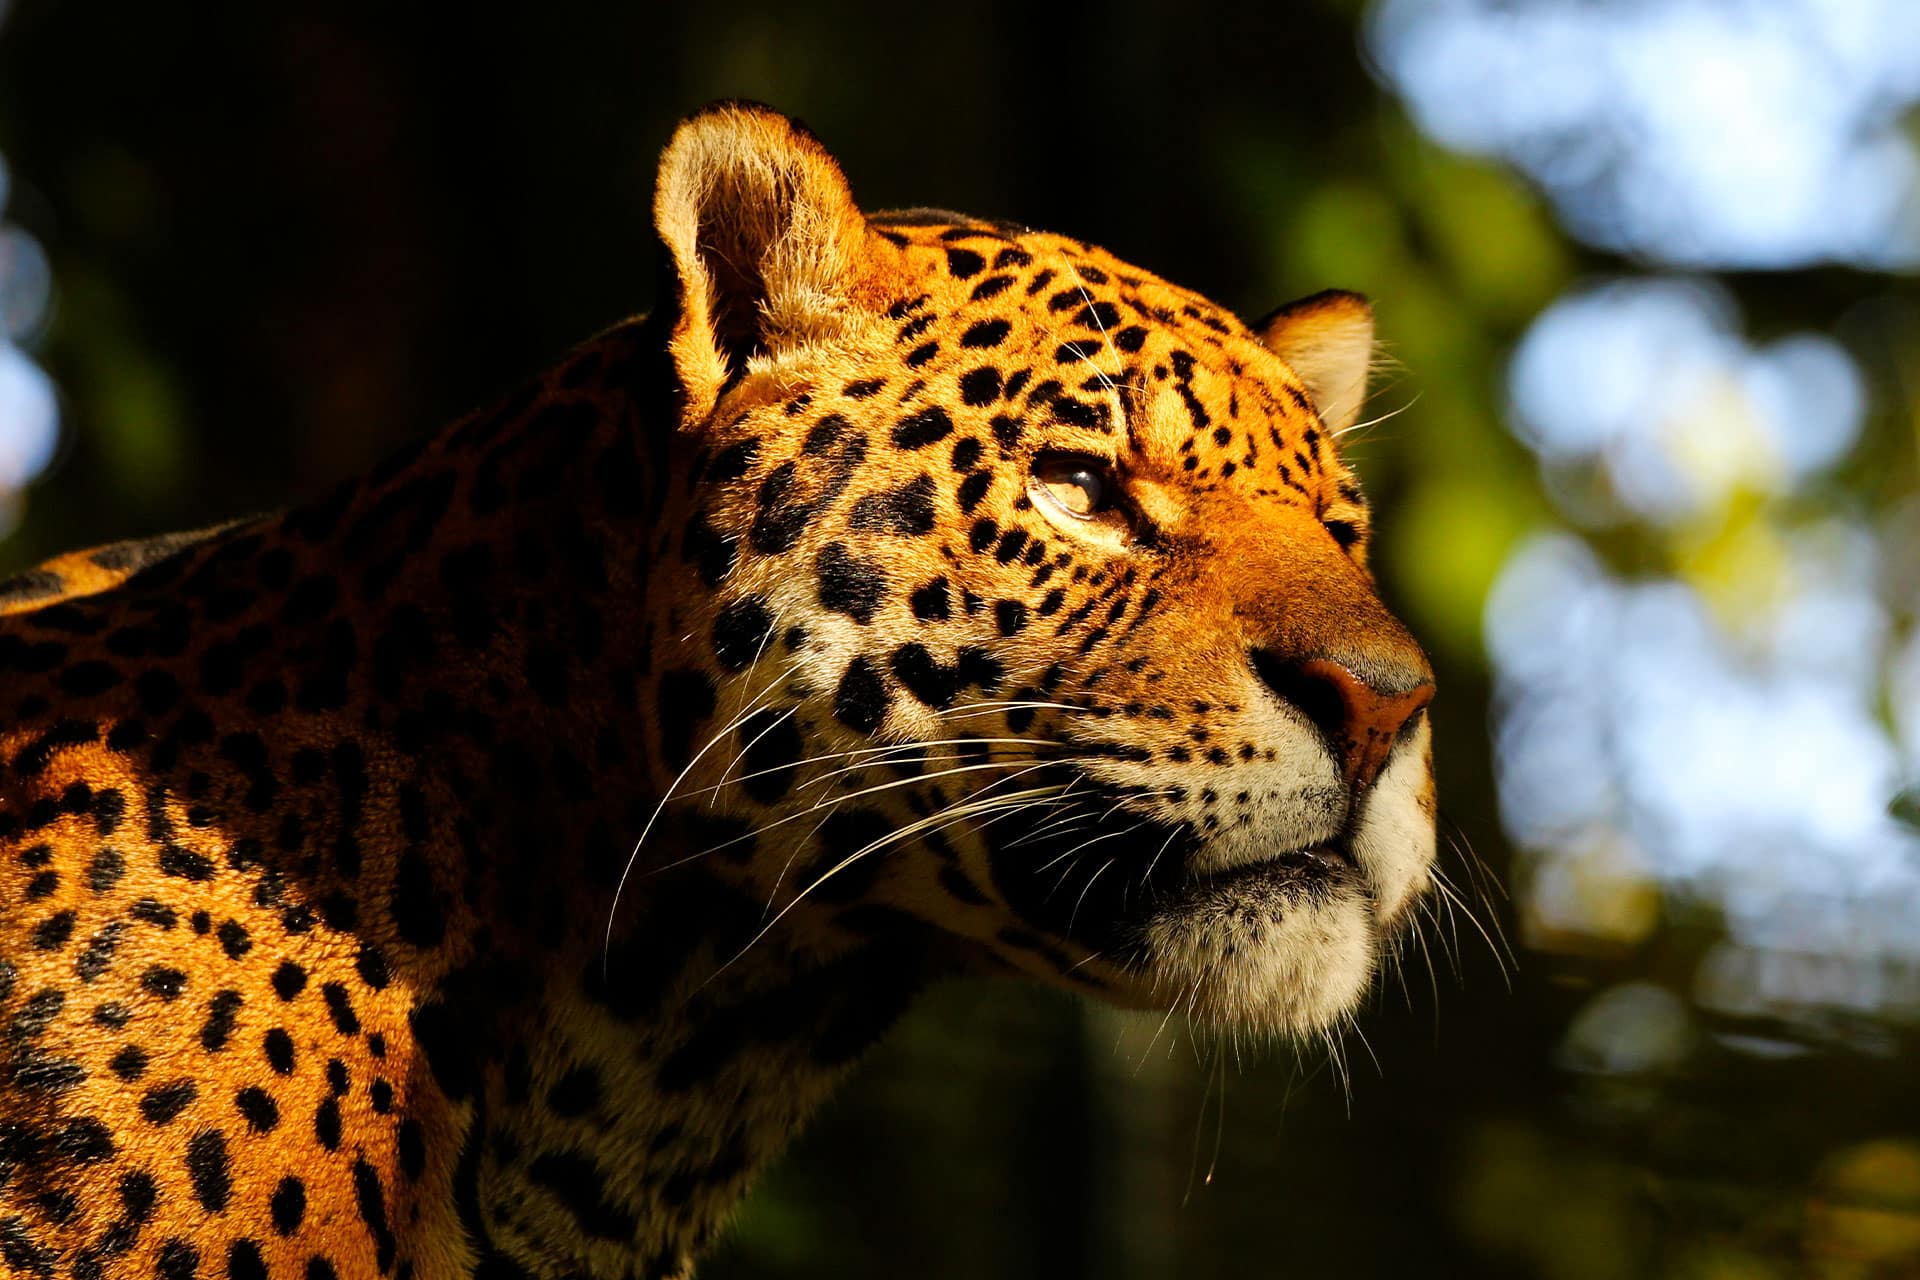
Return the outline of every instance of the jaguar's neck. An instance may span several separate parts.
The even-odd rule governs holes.
[[[453,1148],[450,1191],[477,1246],[541,1275],[679,1276],[759,1165],[779,1150],[832,1083],[902,1007],[928,968],[917,937],[821,928],[806,906],[783,916],[725,874],[745,863],[754,835],[700,803],[661,805],[688,762],[737,716],[687,649],[689,593],[725,574],[732,553],[691,510],[681,443],[658,421],[667,406],[642,325],[612,331],[525,391],[449,430],[359,486],[285,517],[284,528],[366,600],[373,630],[359,643],[371,698],[353,709],[390,757],[399,825],[431,849],[367,850],[361,881],[392,879],[391,928],[406,942],[388,957],[414,995],[410,1028],[443,1115],[426,1129]]]

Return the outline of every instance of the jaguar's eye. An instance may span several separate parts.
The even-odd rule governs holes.
[[[1037,490],[1065,513],[1078,519],[1090,519],[1107,507],[1111,485],[1105,464],[1097,460],[1083,457],[1063,457],[1039,460],[1034,471]]]

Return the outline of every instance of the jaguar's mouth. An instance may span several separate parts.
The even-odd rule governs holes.
[[[1123,795],[1089,780],[1078,774],[1083,821],[1064,821],[1050,812],[986,827],[995,883],[1008,904],[1029,926],[1076,943],[1123,964],[1143,963],[1154,924],[1198,912],[1228,909],[1237,901],[1265,913],[1288,906],[1316,906],[1336,897],[1371,897],[1348,831],[1303,847],[1246,857],[1223,869],[1205,868],[1206,838],[1189,823],[1167,823],[1125,808]]]

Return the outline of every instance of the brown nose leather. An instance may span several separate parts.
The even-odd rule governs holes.
[[[1289,661],[1256,649],[1253,664],[1264,683],[1310,718],[1325,736],[1341,766],[1348,786],[1357,790],[1371,786],[1381,772],[1401,730],[1432,701],[1435,686],[1426,679],[1401,692],[1381,693],[1343,664],[1323,658]]]

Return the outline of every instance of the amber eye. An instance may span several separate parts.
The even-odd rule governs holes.
[[[1041,458],[1034,467],[1035,488],[1064,513],[1079,519],[1090,519],[1107,508],[1111,484],[1106,464],[1096,459],[1079,456]]]

